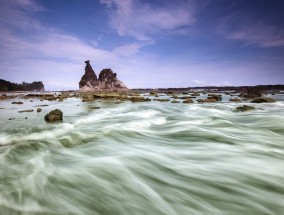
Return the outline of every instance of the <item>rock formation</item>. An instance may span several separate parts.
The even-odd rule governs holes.
[[[110,69],[103,69],[100,73],[98,79],[91,65],[89,60],[88,60],[84,62],[86,63],[85,69],[85,73],[82,77],[80,83],[79,81],[79,86],[80,90],[85,91],[123,91],[128,90],[127,86],[121,81],[117,78],[117,74],[115,73]]]

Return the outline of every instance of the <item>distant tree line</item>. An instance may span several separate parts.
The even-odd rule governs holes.
[[[22,82],[21,84],[13,83],[10,82],[2,79],[0,79],[0,91],[40,91],[44,90],[44,86],[42,82],[43,81],[39,81],[30,83]]]

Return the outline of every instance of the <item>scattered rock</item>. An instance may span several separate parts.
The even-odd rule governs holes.
[[[257,98],[263,96],[263,92],[259,89],[256,87],[249,87],[245,90],[247,91],[245,95],[243,96],[246,98],[252,99]]]
[[[153,101],[165,102],[169,102],[171,100],[169,99],[153,99]]]
[[[41,108],[37,108],[37,111],[38,113],[42,111],[42,109]]]
[[[16,118],[10,118],[7,120],[14,120]]]
[[[176,100],[172,100],[171,103],[180,103],[180,102]]]
[[[222,95],[209,94],[207,98],[208,99],[213,99],[217,101],[222,101]]]
[[[198,96],[200,96],[200,94],[196,92],[194,92],[190,95],[197,97]]]
[[[241,102],[242,100],[238,98],[233,98],[228,101],[235,102]]]
[[[19,113],[28,112],[33,112],[35,110],[31,109],[26,110],[18,111]]]
[[[236,108],[236,111],[239,111],[243,112],[253,110],[255,109],[255,107],[246,105],[242,105],[244,106],[240,106]]]
[[[100,109],[100,107],[90,107],[90,109]]]
[[[195,102],[191,99],[187,99],[182,102],[184,103],[188,103],[186,104],[190,103],[194,103]]]
[[[181,96],[183,97],[179,97],[179,99],[191,99],[191,96]]]
[[[10,104],[23,104],[23,102],[13,102]]]
[[[146,102],[151,101],[151,99],[142,97],[131,97],[130,100],[132,102]]]
[[[251,103],[272,103],[276,101],[272,98],[266,97],[260,97],[262,98],[258,98],[251,101]]]
[[[47,114],[46,114],[44,118],[46,122],[59,122],[63,121],[63,112],[61,110],[57,109],[51,111]]]
[[[214,99],[198,99],[197,101],[202,103],[203,102],[207,103],[212,102],[216,102],[216,100]]]
[[[46,104],[42,105],[38,105],[34,107],[39,107],[50,106]]]

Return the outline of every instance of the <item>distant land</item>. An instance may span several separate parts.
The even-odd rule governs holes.
[[[159,91],[163,92],[168,91],[179,91],[198,90],[206,90],[215,91],[213,90],[220,91],[228,91],[245,92],[253,90],[254,91],[284,91],[284,86],[283,84],[280,84],[276,85],[266,85],[246,86],[204,86],[196,87],[176,88],[132,88],[132,90],[138,91],[149,92],[154,90],[158,92]]]
[[[44,87],[44,83],[43,85],[42,81],[37,81],[30,83],[23,82],[20,84],[14,83],[1,79],[0,80],[0,91],[45,91]]]

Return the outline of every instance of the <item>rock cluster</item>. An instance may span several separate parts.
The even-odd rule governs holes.
[[[103,69],[100,73],[98,79],[91,65],[89,60],[88,60],[84,62],[86,63],[85,69],[85,73],[82,77],[79,83],[79,87],[81,91],[124,91],[128,90],[127,86],[121,81],[117,78],[117,74],[115,73],[110,69]]]

